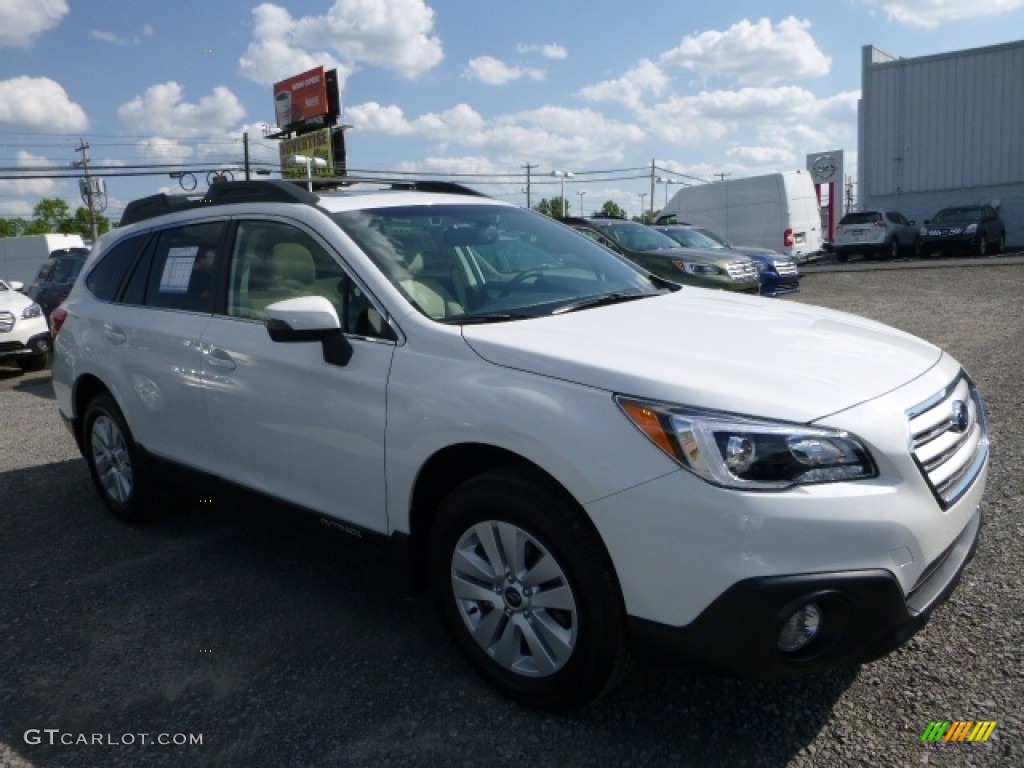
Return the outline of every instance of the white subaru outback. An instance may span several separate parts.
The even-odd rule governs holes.
[[[0,362],[12,360],[24,371],[37,371],[45,368],[50,347],[50,334],[48,324],[40,305],[19,291],[24,285],[19,282],[10,283],[0,280]]]
[[[989,451],[983,403],[969,376],[954,359],[927,342],[866,319],[811,307],[675,285],[651,275],[550,218],[445,183],[354,184],[318,194],[284,181],[215,184],[201,201],[157,195],[129,205],[121,227],[100,240],[65,304],[54,313],[56,398],[107,507],[126,520],[142,519],[156,506],[165,467],[185,468],[310,511],[332,527],[397,549],[436,596],[442,620],[468,661],[486,680],[519,701],[546,709],[582,706],[615,683],[631,650],[733,673],[782,677],[875,658],[904,643],[952,591],[977,546]]]

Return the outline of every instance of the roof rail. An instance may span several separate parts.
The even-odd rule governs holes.
[[[321,199],[316,193],[307,190],[308,180],[293,180],[275,179],[271,180],[233,181],[212,184],[204,196],[156,194],[127,203],[119,224],[123,226],[161,215],[203,206],[250,202],[284,202],[314,205]],[[311,180],[315,188],[322,191],[333,189],[344,189],[360,183],[370,183],[388,186],[394,190],[404,190],[486,197],[483,193],[455,183],[444,181],[343,176],[339,177],[316,177]]]

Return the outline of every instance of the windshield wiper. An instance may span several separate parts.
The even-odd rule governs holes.
[[[561,314],[601,306],[625,302],[655,295],[655,293],[637,292],[615,292],[611,293],[588,297],[564,304],[551,311],[552,315]]]
[[[446,322],[449,324],[462,325],[484,324],[534,318],[537,316],[531,314],[507,312],[493,312],[491,313],[483,313],[460,317],[449,318]]]

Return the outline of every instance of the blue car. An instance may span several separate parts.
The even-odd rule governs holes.
[[[667,235],[684,247],[717,250],[731,250],[736,251],[752,259],[758,264],[761,284],[760,295],[775,297],[800,292],[800,275],[795,262],[787,256],[765,248],[734,246],[722,236],[706,228],[688,224],[655,225],[653,228]]]

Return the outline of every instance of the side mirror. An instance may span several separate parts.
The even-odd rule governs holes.
[[[265,325],[272,341],[282,343],[321,342],[324,359],[328,364],[342,366],[347,365],[352,355],[352,346],[345,337],[335,307],[323,296],[307,296],[275,302],[265,308]]]
[[[11,289],[18,292],[24,292],[25,284],[21,281],[12,281],[8,283],[8,284]]]

